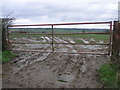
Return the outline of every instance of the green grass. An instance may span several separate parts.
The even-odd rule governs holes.
[[[2,63],[2,52],[0,52],[0,63]]]
[[[83,34],[81,35],[68,35],[70,36],[66,35],[69,37],[77,37],[87,39],[93,38],[97,40],[102,40],[106,41],[109,40],[109,35],[104,35],[92,34]]]
[[[118,86],[118,82],[117,75],[118,69],[117,65],[114,65],[109,63],[107,64],[103,64],[100,68],[98,72],[99,72],[99,75],[102,82],[109,87],[113,88],[117,88]]]
[[[4,51],[1,53],[0,51],[0,58],[2,58],[2,63],[4,63],[8,62],[13,58],[17,56],[16,54],[8,50]]]
[[[81,34],[79,35],[54,35],[57,36],[64,37],[77,38],[81,38],[89,40],[89,39],[93,38],[97,41],[100,40],[106,42],[110,41],[109,40],[109,35],[105,35],[95,34]],[[77,40],[76,42],[79,41],[77,42],[82,42]]]
[[[75,39],[77,40],[73,40],[77,43],[83,44],[83,41],[81,40]]]

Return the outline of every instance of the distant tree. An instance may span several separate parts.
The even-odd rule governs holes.
[[[8,40],[9,36],[8,38],[8,27],[11,26],[14,19],[15,18],[9,18],[9,14],[8,16],[6,16],[2,18],[1,17],[2,25],[2,51],[4,51],[8,49],[8,42],[9,44]]]
[[[42,33],[47,33],[44,31],[42,31]]]
[[[110,30],[105,30],[106,33],[110,32],[108,31]]]
[[[82,33],[85,33],[85,30],[82,30]]]

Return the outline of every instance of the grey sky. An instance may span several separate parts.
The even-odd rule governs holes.
[[[12,16],[16,18],[14,24],[28,24],[45,23],[54,23],[71,22],[78,22],[95,21],[106,21],[117,20],[118,16],[118,11],[117,13],[118,7],[118,2],[119,0],[83,0],[3,0],[2,3],[2,14],[5,15],[9,13],[13,12]]]

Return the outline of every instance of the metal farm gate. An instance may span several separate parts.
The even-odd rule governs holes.
[[[9,36],[12,35],[18,35],[16,36],[21,35],[19,36],[24,35],[51,35],[51,42],[35,42],[30,44],[36,44],[34,43],[39,44],[43,44],[41,45],[48,44],[52,46],[50,47],[52,47],[50,51],[42,50],[19,50],[15,49],[17,50],[14,49],[13,51],[17,51],[32,52],[47,52],[45,53],[50,52],[62,53],[71,54],[86,54],[101,55],[109,55],[111,54],[112,46],[111,48],[112,44],[112,23],[111,21],[109,22],[93,22],[77,23],[70,23],[54,24],[43,24],[27,25],[13,25],[9,27],[13,27],[11,29],[14,27],[19,27],[34,26],[32,27],[36,26],[40,26],[38,27],[45,26],[50,26],[51,28],[51,32],[49,33],[35,33],[19,32],[20,33],[16,32],[17,33],[9,32],[8,36],[9,34]],[[108,50],[109,48],[108,52],[104,53],[94,52],[81,52],[83,51],[75,52],[66,52],[58,51],[58,52],[54,50],[54,45],[58,44],[73,45],[81,45],[80,43],[58,43],[54,42],[55,35],[81,35],[84,34],[95,34],[99,35],[97,34],[104,35],[102,34],[109,35],[109,43],[95,44],[97,43],[88,43],[84,44],[86,43],[82,44],[83,45],[103,45],[108,46]],[[88,32],[84,33],[86,32],[76,33],[55,33],[54,30],[54,26],[59,26],[63,25],[61,26],[70,25],[90,25],[88,24],[93,25],[95,24],[100,25],[98,24],[102,25],[100,24],[104,25],[102,24],[108,25],[109,29],[109,31],[107,32]],[[31,43],[27,41],[25,42],[14,42],[10,41],[10,40],[8,37],[8,41],[12,43],[10,44],[28,44]]]

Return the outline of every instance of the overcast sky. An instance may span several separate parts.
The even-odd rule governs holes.
[[[12,12],[12,17],[15,17],[16,19],[14,23],[15,24],[30,24],[47,23],[55,23],[72,22],[77,22],[100,21],[106,21],[117,20],[118,16],[118,1],[120,1],[120,0],[2,0],[2,15],[6,15]]]

